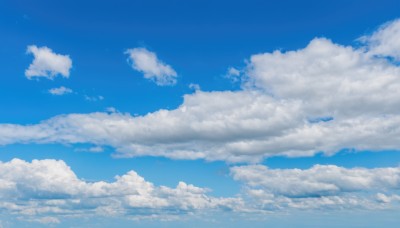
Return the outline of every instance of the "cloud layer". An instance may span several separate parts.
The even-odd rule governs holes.
[[[157,85],[161,86],[172,85],[176,84],[177,73],[175,71],[171,66],[166,64],[159,60],[156,54],[144,48],[134,48],[132,49],[128,49],[125,53],[129,55],[128,62],[132,63],[132,68],[138,71],[143,73],[145,78],[154,81]]]
[[[45,219],[41,222],[58,222],[57,216],[65,217],[98,215],[105,216],[126,216],[139,219],[144,218],[151,218],[155,216],[166,217],[187,214],[199,210],[209,209],[234,210],[240,203],[240,199],[232,198],[219,198],[207,196],[208,189],[197,187],[180,181],[175,188],[157,186],[145,180],[135,172],[131,171],[121,176],[116,176],[114,182],[90,182],[79,179],[71,169],[61,160],[35,160],[28,162],[14,158],[11,162],[0,163],[0,210],[7,213],[20,215],[27,219]]]
[[[72,62],[71,58],[67,55],[63,55],[55,53],[48,47],[37,47],[36,45],[32,45],[27,47],[27,54],[32,54],[34,57],[33,61],[25,72],[25,76],[29,79],[36,77],[44,77],[50,79],[52,79],[58,75],[60,75],[63,77],[68,78],[70,74],[70,70],[72,67]]]
[[[347,209],[378,209],[397,208],[400,201],[400,197],[397,193],[400,186],[400,168],[388,168],[370,169],[356,168],[348,169],[331,165],[327,166],[317,165],[307,170],[293,169],[270,169],[264,166],[256,165],[231,167],[231,174],[235,180],[240,181],[243,185],[243,192],[234,197],[214,197],[209,195],[210,190],[181,182],[174,188],[163,186],[157,186],[147,181],[133,170],[121,176],[116,176],[114,182],[96,181],[86,181],[77,177],[70,167],[60,160],[35,160],[28,162],[16,158],[8,162],[0,162],[0,209],[3,215],[18,216],[19,219],[44,223],[60,223],[63,219],[95,216],[116,217],[121,217],[133,219],[180,219],[184,216],[197,215],[206,216],[216,212],[225,212],[255,216],[276,211],[287,211],[299,209],[315,210],[326,209],[338,210]]]
[[[400,187],[400,168],[377,168],[373,169],[359,168],[353,168],[349,169],[332,165],[316,165],[308,169],[303,170],[299,169],[271,169],[262,165],[252,165],[250,166],[240,166],[231,168],[231,173],[234,179],[243,183],[245,194],[255,203],[256,207],[268,209],[282,209],[293,208],[314,209],[329,208],[333,209],[344,208],[362,208],[375,209],[384,207],[383,203],[388,203],[399,200],[398,195],[392,193],[398,191]]]

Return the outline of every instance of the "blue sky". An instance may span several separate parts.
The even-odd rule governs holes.
[[[332,220],[332,227],[395,227],[395,216],[400,210],[399,128],[400,82],[400,19],[398,1],[178,1],[17,1],[0,2],[0,62],[0,186],[0,227],[39,226],[126,226],[193,226],[318,227]]]

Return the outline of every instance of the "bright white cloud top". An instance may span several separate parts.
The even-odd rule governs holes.
[[[73,90],[69,88],[62,86],[61,87],[55,88],[50,89],[48,92],[53,95],[57,95],[59,96],[71,93],[73,92]]]
[[[319,38],[311,41],[309,45],[303,49],[283,53],[279,51],[251,56],[246,68],[242,91],[201,92],[197,91],[193,94],[185,95],[183,104],[175,110],[161,110],[138,117],[120,113],[101,113],[61,115],[34,125],[0,124],[0,144],[27,143],[89,143],[101,146],[111,146],[116,148],[117,156],[127,157],[142,156],[162,156],[175,159],[193,159],[222,160],[230,162],[258,162],[267,157],[282,155],[291,157],[312,156],[322,151],[327,154],[333,154],[342,149],[347,148],[359,150],[383,150],[400,148],[400,114],[398,108],[400,104],[400,67],[391,61],[369,53],[369,46],[357,48],[336,44],[327,39]],[[170,72],[171,68],[158,62],[156,55],[141,48],[128,50],[136,66],[151,75],[163,75],[162,71]],[[395,20],[378,31],[389,34],[393,29],[385,30],[397,26],[400,22]]]
[[[156,186],[152,183],[145,180],[135,172],[131,171],[121,176],[116,176],[114,182],[90,182],[79,179],[73,171],[61,160],[35,160],[28,162],[14,158],[11,162],[0,163],[0,208],[1,212],[24,214],[28,218],[45,218],[44,223],[49,222],[48,218],[52,218],[51,222],[59,222],[57,217],[86,216],[100,215],[105,216],[129,216],[135,219],[141,219],[161,217],[167,219],[171,217],[182,215],[205,209],[229,209],[234,210],[241,205],[241,200],[237,198],[220,198],[208,196],[209,189],[201,188],[183,182],[179,182],[175,189],[163,186]]]
[[[58,54],[53,52],[50,48],[46,47],[38,47],[35,45],[31,45],[27,47],[27,54],[32,54],[34,57],[33,61],[25,72],[25,76],[29,79],[42,77],[50,79],[54,79],[57,75],[61,75],[63,77],[68,78],[70,74],[70,70],[72,67],[72,62],[71,58],[67,55]]]
[[[400,39],[399,41],[400,33],[400,19],[394,20],[383,25],[375,31],[372,35],[360,37],[360,41],[365,43],[368,45],[369,53],[380,56],[387,57],[393,57],[396,61],[400,61]]]
[[[128,49],[125,53],[129,55],[128,62],[131,63],[133,69],[143,73],[145,78],[154,81],[157,85],[162,86],[172,85],[176,84],[177,80],[177,74],[175,70],[169,65],[164,63],[157,57],[156,53],[150,51],[144,48],[134,48],[132,49]]]
[[[380,209],[397,208],[400,198],[397,194],[389,193],[398,190],[400,186],[400,168],[389,168],[369,169],[359,168],[347,169],[335,166],[324,166],[318,165],[306,170],[294,169],[272,169],[259,165],[231,167],[231,173],[234,179],[243,183],[243,192],[235,197],[213,197],[209,195],[210,189],[197,187],[180,181],[175,188],[163,186],[157,186],[141,177],[134,171],[130,171],[121,176],[116,176],[114,182],[97,181],[91,182],[80,179],[76,175],[66,163],[60,160],[35,160],[28,162],[18,159],[14,159],[8,162],[0,162],[0,211],[11,216],[18,214],[23,215],[24,220],[34,220],[44,223],[58,223],[64,219],[72,217],[108,216],[136,219],[176,219],[181,216],[198,214],[207,215],[217,212],[229,211],[233,213],[259,213],[263,214],[273,211],[303,209],[311,210],[324,208],[337,209]]]

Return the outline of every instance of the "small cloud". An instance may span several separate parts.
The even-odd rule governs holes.
[[[94,146],[96,147],[92,147],[88,149],[89,152],[100,153],[98,152],[103,152],[104,150],[104,148],[99,146]]]
[[[80,152],[88,152],[97,153],[104,152],[104,148],[100,146],[92,146],[94,147],[86,148],[79,148],[75,149],[75,151]]]
[[[241,74],[240,70],[237,69],[233,67],[230,67],[228,70],[226,75],[224,76],[229,79],[233,82],[238,82],[240,79]]]
[[[196,91],[201,90],[201,89],[200,85],[192,83],[190,85],[189,83],[189,88],[192,89],[194,89]]]
[[[116,108],[112,107],[107,107],[106,110],[106,112],[111,113],[117,113],[118,111]]]
[[[128,62],[131,63],[133,69],[143,73],[145,78],[154,81],[157,85],[161,86],[172,85],[176,84],[177,80],[177,74],[175,70],[171,66],[164,63],[157,57],[156,53],[149,51],[144,48],[132,48],[134,49],[129,49],[124,53],[129,55]]]
[[[93,102],[100,101],[104,100],[104,97],[100,95],[101,96],[91,96],[85,95],[84,98],[86,101],[91,101]]]
[[[24,220],[30,222],[35,222],[48,225],[53,224],[53,225],[55,224],[59,224],[60,222],[60,220],[59,219],[55,217],[46,216],[44,217],[35,218],[25,219],[22,217],[18,218],[21,220]]]
[[[30,65],[25,71],[25,75],[28,79],[32,79],[34,77],[44,77],[50,79],[52,79],[58,75],[68,78],[70,73],[70,70],[72,66],[72,61],[68,55],[63,55],[54,53],[50,48],[46,47],[38,47],[34,45],[27,46],[27,54],[33,54],[34,58],[32,63]]]
[[[53,88],[47,91],[51,94],[54,95],[59,95],[57,96],[68,94],[73,92],[73,90],[69,88],[67,88],[63,86],[62,86],[58,88]]]

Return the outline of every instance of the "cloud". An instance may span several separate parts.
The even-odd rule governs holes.
[[[372,169],[360,168],[345,168],[332,165],[316,165],[308,169],[271,169],[262,165],[251,165],[249,166],[239,166],[231,168],[231,173],[234,179],[244,184],[245,195],[251,198],[261,208],[279,209],[296,208],[312,209],[323,208],[329,208],[333,209],[357,207],[362,208],[373,208],[386,207],[382,203],[389,203],[393,200],[397,200],[396,195],[388,197],[380,191],[391,193],[398,191],[400,186],[400,168],[376,168]],[[378,203],[374,200],[378,198]]]
[[[325,116],[331,116],[337,118],[348,118],[365,115],[376,116],[384,114],[398,114],[396,107],[400,101],[398,94],[400,87],[400,67],[383,59],[374,57],[364,50],[332,43],[329,39],[322,38],[315,38],[303,49],[283,53],[279,51],[251,56],[246,70],[247,78],[246,86],[259,89],[281,100],[297,100],[301,101],[307,114],[312,117]]]
[[[92,96],[84,95],[84,98],[86,101],[95,102],[104,100],[104,97],[100,95],[98,96]]]
[[[177,74],[171,66],[166,64],[159,60],[156,54],[144,48],[135,48],[131,49],[128,49],[125,53],[129,55],[128,61],[132,64],[132,68],[138,71],[143,73],[145,78],[154,81],[157,85],[162,86],[172,85],[176,84],[177,80]]]
[[[174,159],[192,159],[221,160],[231,162],[259,162],[268,157],[275,156],[287,156],[292,157],[311,156],[321,152],[331,155],[345,148],[360,150],[398,150],[400,146],[400,108],[400,66],[392,61],[370,53],[369,45],[358,48],[336,44],[326,38],[315,38],[305,48],[285,52],[277,51],[250,56],[244,71],[242,91],[221,91],[205,92],[199,90],[192,94],[185,95],[183,103],[177,109],[167,110],[160,110],[140,116],[135,116],[125,113],[98,113],[61,115],[32,125],[0,124],[0,144],[27,143],[87,143],[99,146],[110,146],[116,149],[115,156],[122,157],[147,156],[162,156]],[[143,53],[143,49],[131,49],[138,51]],[[392,31],[381,29],[384,33]]]
[[[72,62],[71,58],[67,55],[63,55],[54,53],[50,48],[46,47],[39,47],[32,45],[27,47],[27,54],[33,54],[34,58],[33,62],[29,66],[29,67],[25,72],[25,76],[29,79],[36,77],[44,77],[50,79],[52,79],[58,75],[68,78],[70,74],[70,70],[72,66]]]
[[[114,182],[96,181],[88,181],[78,178],[71,168],[63,161],[50,159],[28,162],[18,159],[14,159],[8,162],[0,162],[0,209],[3,215],[16,216],[20,219],[33,222],[48,223],[61,223],[64,219],[84,217],[120,217],[137,220],[144,219],[181,219],[185,216],[196,215],[207,216],[217,212],[227,212],[233,216],[245,213],[246,217],[278,211],[289,211],[293,209],[305,209],[312,210],[331,209],[336,210],[349,209],[385,209],[397,207],[400,199],[395,193],[400,187],[400,168],[390,168],[368,169],[358,168],[348,169],[335,166],[329,166],[317,165],[307,170],[291,169],[269,169],[264,166],[257,165],[232,167],[231,172],[235,180],[242,182],[245,191],[234,197],[214,197],[209,195],[210,190],[182,182],[178,183],[176,187],[158,186],[146,180],[134,171],[130,171],[121,176],[116,176]]]
[[[364,36],[359,39],[362,42],[366,43],[370,54],[387,57],[391,57],[398,62],[400,59],[400,43],[399,39],[400,35],[400,19],[396,19],[396,20],[388,22],[378,28],[375,32],[370,35]]]
[[[281,195],[293,198],[300,197],[316,197],[333,195],[337,195],[346,192],[352,192],[372,190],[397,190],[400,186],[400,168],[376,168],[372,169],[360,168],[353,168],[349,169],[332,165],[316,165],[308,169],[271,169],[262,165],[252,165],[246,166],[231,167],[231,171],[234,179],[244,182],[249,187],[262,189],[269,193],[276,195]]]
[[[156,186],[152,183],[145,180],[134,171],[130,171],[124,175],[115,177],[115,182],[106,182],[102,181],[90,182],[79,179],[73,171],[62,160],[35,160],[28,162],[18,159],[14,159],[8,162],[0,163],[0,210],[4,213],[16,214],[25,219],[45,223],[59,223],[62,217],[81,216],[118,216],[143,218],[157,216],[182,215],[207,209],[213,209],[220,210],[228,208],[234,209],[236,205],[240,205],[240,200],[233,198],[220,198],[207,196],[209,190],[181,182],[174,188],[162,186]]]
[[[57,96],[68,94],[73,92],[72,89],[64,87],[65,86],[60,86],[62,87],[54,88],[50,89],[48,92],[53,95],[59,95]]]
[[[107,145],[117,148],[117,156],[163,156],[178,159],[197,159],[239,161],[252,161],[260,159],[267,153],[279,153],[279,151],[261,151],[262,148],[258,149],[241,145],[256,139],[262,141],[274,136],[282,134],[297,123],[302,123],[302,118],[298,116],[301,111],[297,102],[279,102],[268,96],[251,92],[207,92],[197,91],[193,94],[185,95],[184,102],[178,109],[169,111],[162,110],[142,116],[135,117],[125,113],[102,113],[62,115],[35,125],[26,126],[9,124],[0,124],[0,144],[23,143],[56,143],[92,143],[100,146]]]
[[[237,82],[240,81],[241,73],[239,70],[233,67],[230,67],[228,70],[226,75],[224,76],[229,79],[233,82]]]

